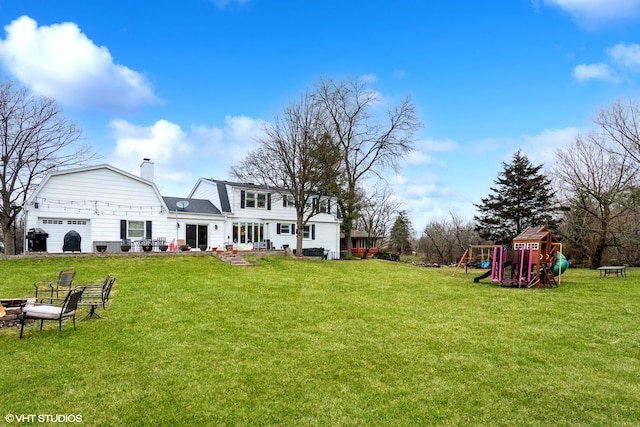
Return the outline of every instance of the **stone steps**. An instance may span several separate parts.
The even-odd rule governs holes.
[[[229,250],[225,252],[218,252],[214,253],[214,256],[230,265],[239,266],[251,266],[252,264],[248,261],[241,255],[239,253],[235,254]]]

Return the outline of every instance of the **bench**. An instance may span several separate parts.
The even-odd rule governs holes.
[[[85,317],[82,320],[93,317],[102,317],[96,311],[101,305],[104,310],[108,302],[111,290],[116,280],[116,276],[109,273],[101,284],[96,284],[80,285],[76,288],[84,288],[84,292],[77,306],[83,306],[90,307],[89,311]]]
[[[600,271],[600,276],[602,277],[611,276],[615,274],[616,277],[622,276],[623,278],[626,274],[626,267],[624,266],[604,266],[596,268]]]

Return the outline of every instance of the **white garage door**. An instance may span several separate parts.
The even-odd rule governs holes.
[[[86,219],[48,219],[46,218],[39,221],[39,227],[43,229],[49,236],[47,240],[47,252],[56,253],[63,252],[64,237],[69,231],[74,230],[81,236],[81,252],[92,252],[92,242],[91,235],[90,220]]]

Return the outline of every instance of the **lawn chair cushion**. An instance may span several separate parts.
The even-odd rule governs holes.
[[[58,306],[48,305],[41,305],[39,306],[25,307],[23,310],[26,315],[33,318],[46,319],[56,319],[60,318],[62,308]],[[63,317],[69,317],[74,315],[75,311],[68,311],[70,312],[64,313]]]

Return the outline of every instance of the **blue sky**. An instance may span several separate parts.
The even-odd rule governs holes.
[[[154,161],[156,182],[164,196],[186,196],[199,177],[227,179],[229,168],[254,146],[262,126],[321,78],[366,79],[389,106],[410,95],[424,125],[417,135],[416,151],[402,163],[399,172],[387,171],[387,179],[407,208],[416,231],[420,232],[430,220],[449,219],[451,212],[470,221],[476,212],[473,205],[488,194],[490,186],[518,148],[535,164],[551,166],[555,151],[570,143],[578,132],[587,131],[596,112],[621,97],[638,97],[640,77],[640,0],[356,1],[332,0],[317,1],[267,0],[102,1],[0,0],[0,78],[16,80],[39,94],[53,97],[71,120],[82,126],[84,138],[102,157],[94,163],[108,163],[137,175],[144,156]]]

